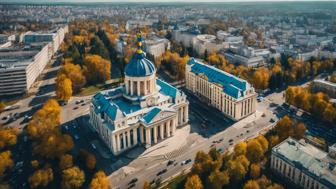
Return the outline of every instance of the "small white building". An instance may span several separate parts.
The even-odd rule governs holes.
[[[152,34],[145,39],[144,44],[144,48],[145,52],[151,55],[155,58],[157,58],[161,56],[163,54],[168,50],[170,50],[170,42],[168,39],[159,37],[154,34]]]

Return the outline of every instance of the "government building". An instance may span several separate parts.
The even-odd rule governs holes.
[[[219,110],[228,117],[234,120],[239,120],[252,114],[256,112],[256,93],[253,87],[246,81],[228,73],[209,65],[207,65],[193,58],[191,58],[186,65],[186,88],[192,92],[202,100],[211,105]]]
[[[140,34],[138,36],[138,48],[132,59],[126,66],[125,71],[124,85],[107,91],[97,93],[92,99],[90,107],[90,123],[110,149],[114,155],[118,155],[138,145],[143,145],[147,148],[165,139],[174,135],[177,128],[188,123],[188,102],[185,94],[169,84],[161,80],[156,78],[156,69],[153,63],[145,58],[145,54],[142,50],[142,38]]]
[[[274,147],[273,147],[271,155],[271,163],[270,165],[273,172],[281,177],[281,178],[286,180],[300,188],[307,189],[336,189],[336,148],[335,144],[329,147],[329,153],[326,152],[317,148],[312,145],[307,143],[303,140],[298,141],[291,138],[286,139],[286,140]]]

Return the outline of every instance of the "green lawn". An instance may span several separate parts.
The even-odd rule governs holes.
[[[80,92],[74,96],[85,96],[94,94],[98,92],[98,91],[105,90],[105,87],[104,86],[100,86],[93,85],[89,86],[82,88]]]

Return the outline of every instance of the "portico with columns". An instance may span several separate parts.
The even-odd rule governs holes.
[[[124,85],[107,91],[97,93],[92,99],[92,103],[90,107],[90,123],[110,149],[114,155],[118,155],[136,146],[142,145],[147,148],[156,144],[174,135],[178,128],[188,123],[189,118],[188,109],[188,102],[185,94],[181,91],[156,77],[156,69],[153,63],[145,58],[145,54],[142,50],[142,37],[138,34],[138,48],[132,59],[127,65],[125,69],[125,74]]]

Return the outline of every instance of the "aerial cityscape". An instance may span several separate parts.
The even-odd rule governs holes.
[[[247,1],[164,1],[64,0],[57,1],[31,0],[0,0],[0,189],[218,189],[336,189],[336,1]]]

